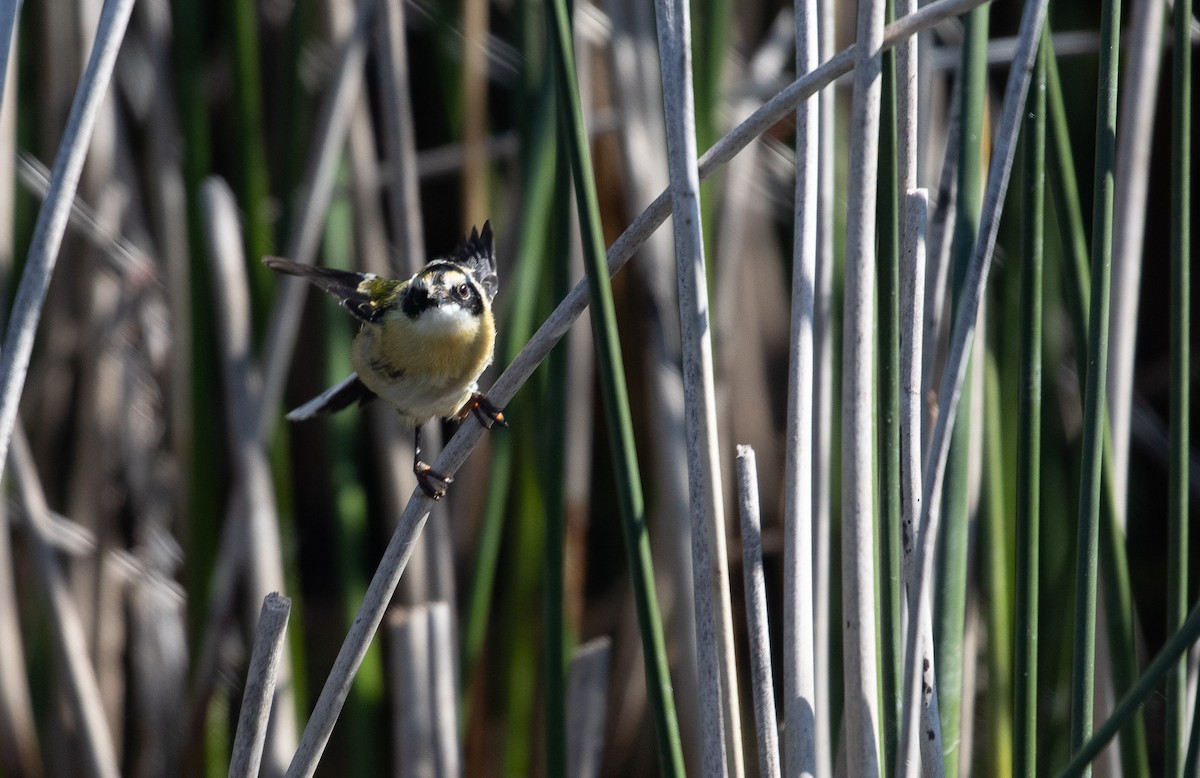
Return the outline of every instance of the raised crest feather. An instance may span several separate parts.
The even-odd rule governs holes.
[[[470,236],[457,247],[446,259],[461,265],[469,270],[488,296],[489,301],[495,298],[499,288],[492,228],[488,219],[480,232],[473,227]]]

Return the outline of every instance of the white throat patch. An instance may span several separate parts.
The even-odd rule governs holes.
[[[478,318],[462,306],[456,303],[449,303],[438,307],[431,307],[423,311],[413,322],[413,326],[417,331],[431,335],[448,335],[475,328],[478,324]]]

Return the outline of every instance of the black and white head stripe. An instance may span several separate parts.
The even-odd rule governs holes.
[[[404,292],[401,307],[404,314],[413,320],[428,309],[448,304],[456,304],[476,316],[482,316],[485,307],[484,290],[467,268],[455,262],[444,260],[435,260],[429,264],[411,280]]]
[[[465,267],[474,277],[491,301],[498,292],[498,280],[493,236],[490,220],[485,222],[480,233],[473,228],[470,236],[444,259]]]

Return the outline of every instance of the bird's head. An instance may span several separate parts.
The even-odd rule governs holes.
[[[461,326],[474,323],[487,312],[489,304],[484,291],[471,272],[454,262],[439,260],[430,263],[410,280],[400,302],[400,311],[417,325],[440,328]]]

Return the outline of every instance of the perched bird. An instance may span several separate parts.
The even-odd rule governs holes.
[[[379,396],[394,406],[405,421],[415,427],[414,472],[423,491],[437,501],[453,478],[440,474],[420,460],[420,427],[431,418],[463,418],[472,411],[489,429],[494,422],[505,423],[503,413],[478,391],[477,380],[493,359],[495,328],[492,302],[499,288],[490,222],[485,222],[481,233],[473,228],[470,237],[448,256],[432,260],[409,280],[384,279],[373,275],[305,265],[277,257],[264,257],[264,263],[275,271],[305,278],[332,296],[363,323],[349,351],[354,374],[287,414],[289,421],[303,420]]]

